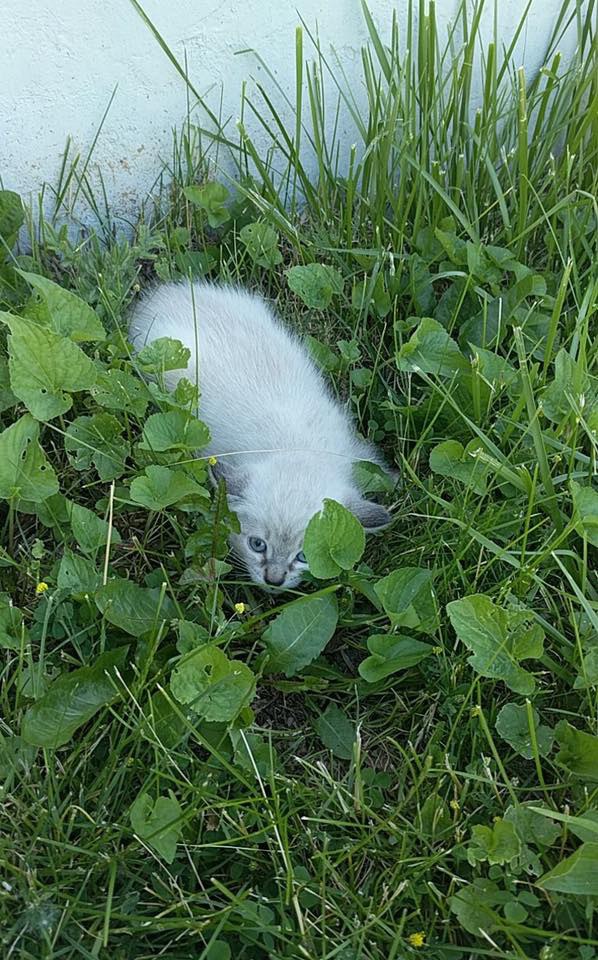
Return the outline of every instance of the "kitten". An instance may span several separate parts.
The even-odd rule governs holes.
[[[352,477],[352,464],[361,459],[384,465],[375,449],[357,436],[347,412],[332,398],[319,372],[301,341],[284,327],[262,299],[239,288],[182,282],[156,286],[132,308],[130,338],[136,350],[160,336],[180,339],[192,352],[188,369],[165,373],[166,386],[172,390],[183,375],[194,383],[198,371],[201,419],[211,428],[211,443],[200,455],[219,458],[214,474],[225,479],[229,504],[240,520],[241,534],[232,536],[231,547],[257,585],[291,589],[299,584],[307,565],[302,548],[305,529],[310,518],[321,509],[325,497],[341,502],[357,516],[367,532],[380,530],[390,522],[390,515],[381,505],[363,499]]]

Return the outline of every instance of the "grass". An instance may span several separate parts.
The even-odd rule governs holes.
[[[73,340],[69,316],[89,332],[90,304],[108,337],[75,337],[96,373],[70,349],[84,386],[64,386],[74,403],[52,415],[47,392],[32,398],[14,355],[36,362],[26,322],[11,319],[13,365],[0,365],[2,524],[0,634],[1,940],[6,958],[142,958],[362,960],[517,958],[589,960],[597,954],[598,684],[597,500],[596,262],[598,118],[595,2],[564,2],[541,70],[531,78],[511,67],[513,45],[480,43],[481,4],[461,5],[445,44],[437,32],[434,5],[410,5],[405,33],[395,19],[382,37],[363,6],[369,41],[361,55],[367,112],[354,100],[355,78],[346,77],[306,23],[297,30],[296,96],[286,94],[267,70],[251,95],[244,87],[238,131],[193,106],[149,205],[130,235],[122,235],[92,175],[92,158],[65,157],[60,183],[45,192],[46,210],[25,211],[27,240],[15,245],[21,207],[15,197],[0,193],[0,307]],[[125,343],[127,304],[149,280],[190,275],[243,282],[274,301],[287,322],[309,334],[311,348],[363,432],[380,444],[403,475],[390,530],[368,542],[365,556],[336,579],[306,584],[308,595],[338,599],[338,627],[324,653],[290,677],[268,672],[268,624],[294,610],[288,594],[275,605],[225,564],[228,517],[221,494],[196,493],[159,509],[145,506],[134,484],[150,465],[204,488],[205,472],[184,450],[140,448],[150,416],[175,414],[190,429],[193,385],[173,401],[148,388]],[[176,695],[173,681],[209,639],[216,648],[251,668],[258,682],[251,710],[229,690],[222,719]],[[34,474],[26,437],[11,461],[6,430],[18,421],[35,442],[33,408],[47,465],[26,499],[21,469]],[[325,117],[350,117],[357,145],[346,155]],[[16,268],[52,280],[81,299],[74,301],[46,286],[38,297]],[[568,63],[558,56],[559,39],[568,26],[577,31],[578,50]],[[77,199],[96,213],[97,231],[77,231]],[[68,346],[49,338],[42,358],[55,368]],[[410,599],[391,597],[390,583],[412,583]],[[227,190],[206,186],[213,161]],[[52,465],[61,494],[42,494]],[[404,644],[426,643],[409,666]]]

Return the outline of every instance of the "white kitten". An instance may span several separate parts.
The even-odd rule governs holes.
[[[352,464],[360,459],[383,463],[376,449],[357,437],[347,412],[332,398],[320,374],[301,342],[283,327],[262,299],[238,288],[183,282],[159,285],[133,307],[131,319],[131,338],[137,350],[154,339],[168,336],[182,341],[192,352],[188,370],[167,373],[164,380],[171,390],[183,375],[195,383],[197,368],[200,392],[200,417],[211,430],[211,443],[200,455],[218,457],[217,474],[225,478],[229,504],[239,517],[241,533],[230,538],[232,548],[257,584],[289,588],[296,587],[307,567],[302,550],[304,531],[309,520],[321,507],[326,497],[348,506],[369,532],[383,528],[391,518],[383,507],[363,499],[352,478]]]

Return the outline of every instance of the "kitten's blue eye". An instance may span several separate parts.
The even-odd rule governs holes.
[[[251,550],[257,553],[263,553],[267,550],[267,545],[265,541],[258,537],[248,537],[248,543]]]
[[[296,556],[295,560],[300,563],[304,564],[308,563],[304,552],[300,551]]]

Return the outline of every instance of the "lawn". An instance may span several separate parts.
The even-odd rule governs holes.
[[[515,958],[590,960],[598,955],[598,488],[597,269],[598,51],[594,2],[564,2],[543,67],[531,77],[511,65],[511,47],[479,38],[483,4],[461,6],[448,38],[437,34],[433,6],[380,34],[363,6],[369,36],[357,77],[345,77],[307,23],[297,30],[296,91],[288,97],[262,63],[262,86],[244,88],[237,128],[193,107],[138,223],[126,231],[108,208],[92,161],[66,154],[59,183],[31,210],[9,191],[0,191],[0,648],[0,943],[6,960],[367,960]],[[236,521],[221,490],[209,485],[195,384],[183,382],[172,395],[163,390],[162,372],[187,361],[176,342],[162,342],[133,358],[127,340],[127,308],[153,280],[190,277],[239,282],[271,299],[288,324],[301,331],[334,390],[349,405],[360,431],[378,444],[402,476],[398,489],[376,470],[359,469],[360,484],[392,508],[393,524],[364,547],[346,515],[338,524],[316,517],[306,549],[313,571],[301,591],[270,596],[246,581],[227,559],[227,538]],[[326,119],[336,108],[356,129],[348,157]],[[557,53],[566,27],[577,31],[578,51],[568,60]],[[83,230],[78,221],[82,204],[98,226]],[[352,95],[358,83],[368,92],[365,113]],[[148,20],[161,55],[174,56]]]

